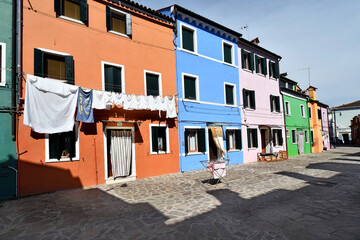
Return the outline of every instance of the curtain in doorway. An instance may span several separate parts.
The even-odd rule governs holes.
[[[210,128],[213,138],[213,139],[218,149],[220,150],[221,154],[221,158],[224,158],[225,154],[226,151],[224,147],[223,136],[223,132],[221,127],[210,127],[209,130]]]
[[[111,133],[111,156],[112,172],[114,178],[119,177],[129,176],[130,172],[132,155],[131,157],[132,150],[131,152],[132,142],[132,135],[131,131],[121,130],[112,130]]]
[[[299,154],[303,154],[304,152],[304,135],[302,131],[298,131],[297,134],[298,132],[298,148]]]

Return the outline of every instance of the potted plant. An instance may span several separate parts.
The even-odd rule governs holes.
[[[61,156],[61,158],[69,158],[70,156],[69,152],[67,151],[69,150],[63,150]]]

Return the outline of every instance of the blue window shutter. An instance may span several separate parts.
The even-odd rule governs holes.
[[[106,6],[106,21],[107,31],[111,31],[112,29],[111,13],[111,10],[109,6]]]
[[[126,34],[129,36],[133,35],[132,34],[132,19],[130,14],[126,14]]]
[[[65,79],[66,79],[68,84],[70,84],[74,85],[74,61],[72,56],[65,56]]]
[[[87,25],[88,23],[88,7],[87,0],[81,0],[80,3],[80,13],[81,21],[85,24]]]
[[[44,55],[43,51],[42,51],[38,49],[34,49],[34,74],[35,76],[44,77]]]

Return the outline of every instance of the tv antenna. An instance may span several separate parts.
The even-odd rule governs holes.
[[[246,25],[241,27],[240,29],[242,30],[246,29],[247,33],[248,39],[250,42],[249,33],[248,27],[249,29],[249,27],[246,23]]]

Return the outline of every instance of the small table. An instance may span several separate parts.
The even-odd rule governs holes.
[[[228,183],[224,177],[225,175],[226,177],[226,166],[229,165],[229,159],[220,159],[218,160],[212,160],[210,161],[206,160],[200,161],[201,163],[207,171],[208,172],[211,174],[211,178],[208,180],[208,184],[212,179],[217,179],[216,185],[222,180],[224,180],[228,185]]]

